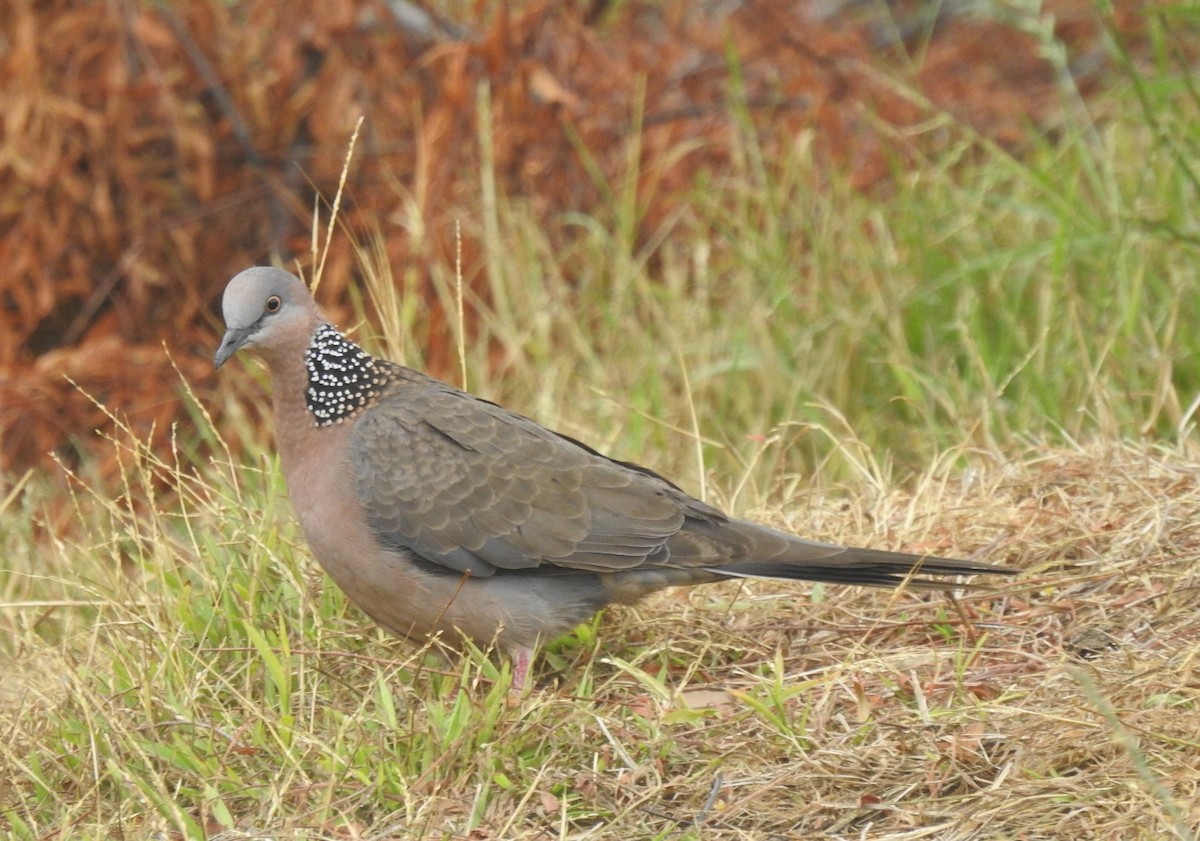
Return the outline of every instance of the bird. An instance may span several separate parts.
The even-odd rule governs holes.
[[[330,323],[301,279],[278,268],[255,266],[230,279],[221,298],[226,330],[213,359],[217,370],[241,349],[253,352],[265,362],[270,375],[278,452],[293,510],[314,557],[348,598],[384,629],[407,639],[460,635],[482,647],[497,646],[512,657],[510,692],[524,689],[536,647],[584,623],[610,603],[633,604],[658,589],[745,578],[950,590],[960,586],[959,576],[1014,574],[1014,568],[987,563],[817,542],[724,513],[646,467],[608,457],[584,443],[414,369],[369,354]]]

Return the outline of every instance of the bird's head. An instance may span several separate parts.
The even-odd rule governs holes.
[[[253,267],[238,274],[230,280],[223,295],[222,306],[226,332],[213,360],[217,369],[242,347],[257,347],[265,351],[280,347],[294,337],[306,341],[321,316],[305,284],[291,273],[268,267]]]

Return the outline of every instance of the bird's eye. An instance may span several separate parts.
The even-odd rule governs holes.
[[[266,300],[264,309],[266,313],[275,313],[281,308],[281,301],[280,297],[272,295]]]

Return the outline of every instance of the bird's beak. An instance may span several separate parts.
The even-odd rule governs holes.
[[[233,329],[229,329],[225,334],[214,358],[214,366],[218,369],[234,354],[245,345],[252,335],[257,325],[253,325],[250,327]]]

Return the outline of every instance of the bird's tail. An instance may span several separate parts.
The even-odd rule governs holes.
[[[986,589],[986,584],[961,581],[962,576],[1016,574],[1017,569],[975,561],[844,546],[807,540],[779,530],[746,521],[729,519],[722,521],[691,521],[666,544],[663,561],[647,561],[635,568],[611,572],[605,579],[611,600],[632,603],[653,591],[665,587],[694,585],[736,578],[795,580],[884,587],[906,586],[933,590]]]
[[[916,588],[949,590],[958,588],[979,589],[987,586],[951,580],[957,577],[977,575],[1013,575],[1017,569],[968,560],[927,556],[884,550],[815,544],[799,541],[804,548],[801,557],[789,558],[785,556],[767,561],[741,561],[723,565],[704,567],[707,571],[724,578],[758,578],[782,580],[802,580],[840,584],[891,587],[904,585]],[[826,557],[815,557],[814,549],[819,546],[829,552]]]

